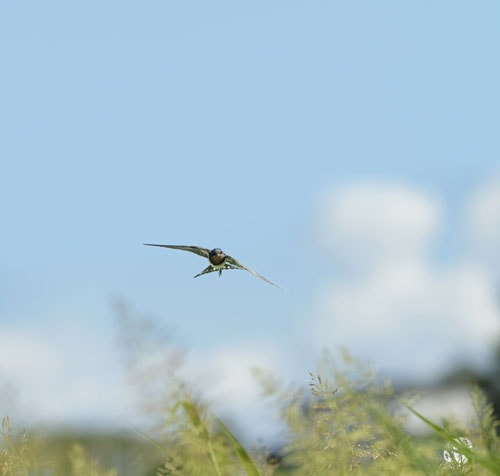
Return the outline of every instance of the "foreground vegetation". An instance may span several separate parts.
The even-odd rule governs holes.
[[[326,355],[315,372],[310,374],[308,385],[291,388],[263,371],[254,372],[261,385],[263,397],[275,408],[283,427],[282,438],[278,447],[271,449],[258,444],[246,444],[217,416],[202,399],[203,391],[196,391],[182,379],[182,365],[178,353],[151,355],[151,349],[166,349],[165,343],[155,342],[162,333],[148,324],[131,321],[123,310],[122,343],[127,352],[126,359],[130,376],[143,397],[144,406],[153,423],[145,430],[133,430],[130,435],[111,436],[47,435],[43,437],[15,429],[7,416],[3,418],[0,434],[0,476],[34,475],[47,476],[196,476],[365,475],[500,475],[500,441],[492,410],[483,393],[477,388],[470,393],[476,417],[466,425],[461,425],[451,417],[438,423],[430,421],[413,408],[413,402],[395,393],[390,383],[381,380],[373,372],[346,355],[338,360]],[[429,436],[415,436],[407,431],[406,419],[412,412],[429,427]]]
[[[352,362],[341,371],[332,362],[324,363],[321,373],[310,375],[309,389],[284,390],[269,376],[259,373],[264,392],[277,402],[286,430],[286,438],[279,450],[272,451],[260,446],[245,447],[224,423],[203,404],[182,388],[183,397],[170,404],[160,429],[153,437],[138,433],[141,439],[116,442],[107,448],[110,454],[106,454],[106,441],[76,441],[72,443],[52,437],[41,439],[23,432],[14,432],[8,417],[3,418],[0,440],[0,475],[30,475],[115,476],[123,474],[164,475],[262,475],[358,475],[500,474],[500,444],[490,406],[478,389],[472,393],[476,418],[465,428],[450,420],[440,424],[432,423],[409,406],[409,410],[426,422],[433,433],[427,437],[414,437],[405,430],[403,411],[404,405],[394,394],[391,387]],[[118,448],[121,453],[119,462],[112,466]]]

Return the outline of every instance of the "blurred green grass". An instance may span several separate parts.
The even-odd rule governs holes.
[[[287,431],[286,440],[277,451],[271,452],[268,448],[256,446],[247,449],[232,432],[201,400],[197,400],[183,389],[184,397],[174,403],[159,432],[152,436],[139,432],[128,436],[95,434],[63,434],[42,436],[14,430],[8,417],[4,417],[0,439],[0,475],[94,476],[141,475],[147,476],[178,475],[245,475],[252,476],[357,474],[361,475],[500,474],[500,444],[490,404],[478,389],[472,393],[476,415],[474,421],[466,428],[450,422],[439,424],[432,422],[411,407],[411,411],[425,422],[434,433],[425,437],[412,436],[405,428],[405,419],[400,411],[403,405],[387,382],[382,383],[371,373],[359,369],[345,373],[332,366],[328,375],[310,374],[309,389],[299,387],[293,391],[274,388]],[[463,444],[463,437],[472,442],[470,446]]]
[[[163,476],[168,475],[199,476],[369,475],[500,475],[500,441],[492,407],[479,389],[472,390],[471,397],[475,413],[474,419],[465,425],[451,418],[435,423],[415,410],[411,399],[397,394],[390,383],[345,352],[336,357],[325,353],[316,371],[309,374],[306,384],[293,387],[283,385],[280,379],[260,370],[253,374],[262,387],[262,398],[275,407],[283,426],[283,437],[278,446],[271,449],[259,443],[245,445],[231,427],[217,416],[203,398],[203,389],[195,389],[183,378],[181,361],[177,352],[169,353],[168,343],[157,340],[163,335],[154,325],[135,320],[122,309],[121,326],[122,338],[129,375],[143,399],[144,408],[152,423],[148,428],[133,430],[127,434],[39,433],[35,431],[19,431],[7,416],[3,417],[0,438],[0,476]],[[429,435],[416,437],[407,430],[407,419],[411,412],[428,425]],[[151,352],[165,352],[165,359],[151,359]]]

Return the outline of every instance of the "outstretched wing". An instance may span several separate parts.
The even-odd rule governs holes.
[[[231,269],[240,269],[245,270],[249,272],[255,276],[276,287],[280,289],[281,289],[279,286],[270,281],[266,278],[234,258],[230,256],[226,255],[226,259],[225,262],[229,264],[235,266]]]
[[[187,251],[191,252],[203,257],[208,258],[209,256],[210,250],[209,250],[205,248],[194,246],[174,245],[152,244],[143,244],[147,246],[152,246],[161,247],[180,250]]]

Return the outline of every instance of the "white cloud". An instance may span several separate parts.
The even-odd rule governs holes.
[[[23,380],[27,378],[32,378],[42,382],[52,379],[61,369],[61,363],[53,349],[34,335],[30,335],[18,330],[10,332],[4,330],[0,336],[0,370],[4,375],[15,376],[19,379]]]
[[[3,380],[13,384],[17,395],[16,407],[1,408],[2,412],[18,415],[16,425],[27,424],[120,426],[141,422],[142,412],[137,406],[136,391],[142,389],[130,387],[125,378],[125,372],[118,361],[113,341],[77,324],[52,323],[50,328],[4,328],[0,337],[0,374]],[[275,409],[262,398],[262,389],[251,371],[256,368],[275,371],[281,377],[285,371],[282,355],[274,345],[261,342],[246,342],[241,345],[234,345],[186,354],[179,372],[186,381],[201,392],[204,399],[209,402],[215,414],[231,425],[236,422],[237,428],[245,428],[244,436],[252,439],[258,436],[271,438],[279,428],[274,413]],[[153,358],[158,358],[158,349],[152,349]],[[148,365],[146,361],[138,365]]]
[[[493,344],[500,338],[500,322],[493,289],[487,275],[480,270],[465,266],[442,272],[414,263],[404,262],[399,265],[393,264],[378,268],[377,272],[351,283],[334,283],[324,294],[315,328],[314,341],[326,346],[339,345],[346,346],[354,355],[362,357],[392,374],[409,378],[432,378],[456,364],[466,361],[483,365],[490,356]]]
[[[331,243],[335,258],[357,264],[358,274],[347,279],[343,275],[325,288],[321,296],[311,338],[313,342],[329,347],[340,345],[345,346],[355,355],[363,358],[393,375],[431,379],[458,363],[466,362],[480,365],[487,361],[493,346],[500,337],[500,318],[495,289],[488,273],[480,263],[461,260],[448,267],[441,267],[432,262],[429,251],[435,232],[439,225],[440,207],[435,200],[421,193],[394,186],[358,185],[333,192],[326,199],[326,205],[323,209],[322,226],[324,242]]]
[[[319,242],[343,265],[365,268],[371,265],[376,265],[389,259],[397,260],[427,252],[428,245],[436,233],[441,213],[441,206],[436,200],[417,190],[393,184],[359,184],[351,186],[338,187],[326,194],[320,207],[319,226]]]
[[[280,377],[289,370],[284,367],[282,356],[275,346],[261,342],[248,342],[237,347],[231,347],[219,348],[211,352],[193,355],[188,363],[186,373],[189,378],[203,388],[203,396],[210,402],[215,413],[226,421],[237,421],[245,431],[246,436],[270,438],[279,430],[278,420],[274,414],[275,408],[262,398],[262,389],[253,374],[252,369],[261,369],[265,371],[271,371]]]
[[[500,263],[500,178],[491,181],[476,190],[475,192],[466,203],[466,211],[464,223],[465,230],[465,234],[468,239],[473,251],[478,257],[482,259],[484,264],[496,271],[497,277],[500,277],[498,270]]]
[[[16,402],[18,407],[9,411],[19,413],[31,423],[70,424],[70,423],[107,425],[111,421],[115,423],[130,402],[127,389],[120,379],[121,372],[113,349],[109,342],[87,329],[72,325],[64,325],[48,329],[3,329],[0,338],[0,372],[3,378],[12,384],[19,398]]]

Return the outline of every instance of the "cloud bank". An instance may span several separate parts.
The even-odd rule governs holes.
[[[318,239],[331,257],[333,265],[342,266],[343,271],[325,287],[319,299],[311,340],[327,347],[342,346],[392,375],[408,379],[432,379],[459,364],[484,365],[490,357],[493,346],[500,341],[500,317],[495,282],[487,265],[467,253],[455,257],[451,264],[444,265],[433,258],[432,248],[443,224],[443,206],[436,198],[419,190],[398,185],[372,183],[335,188],[325,195],[320,207]],[[492,255],[499,252],[500,234],[500,187],[496,184],[477,193],[467,202],[464,213],[476,247]]]

